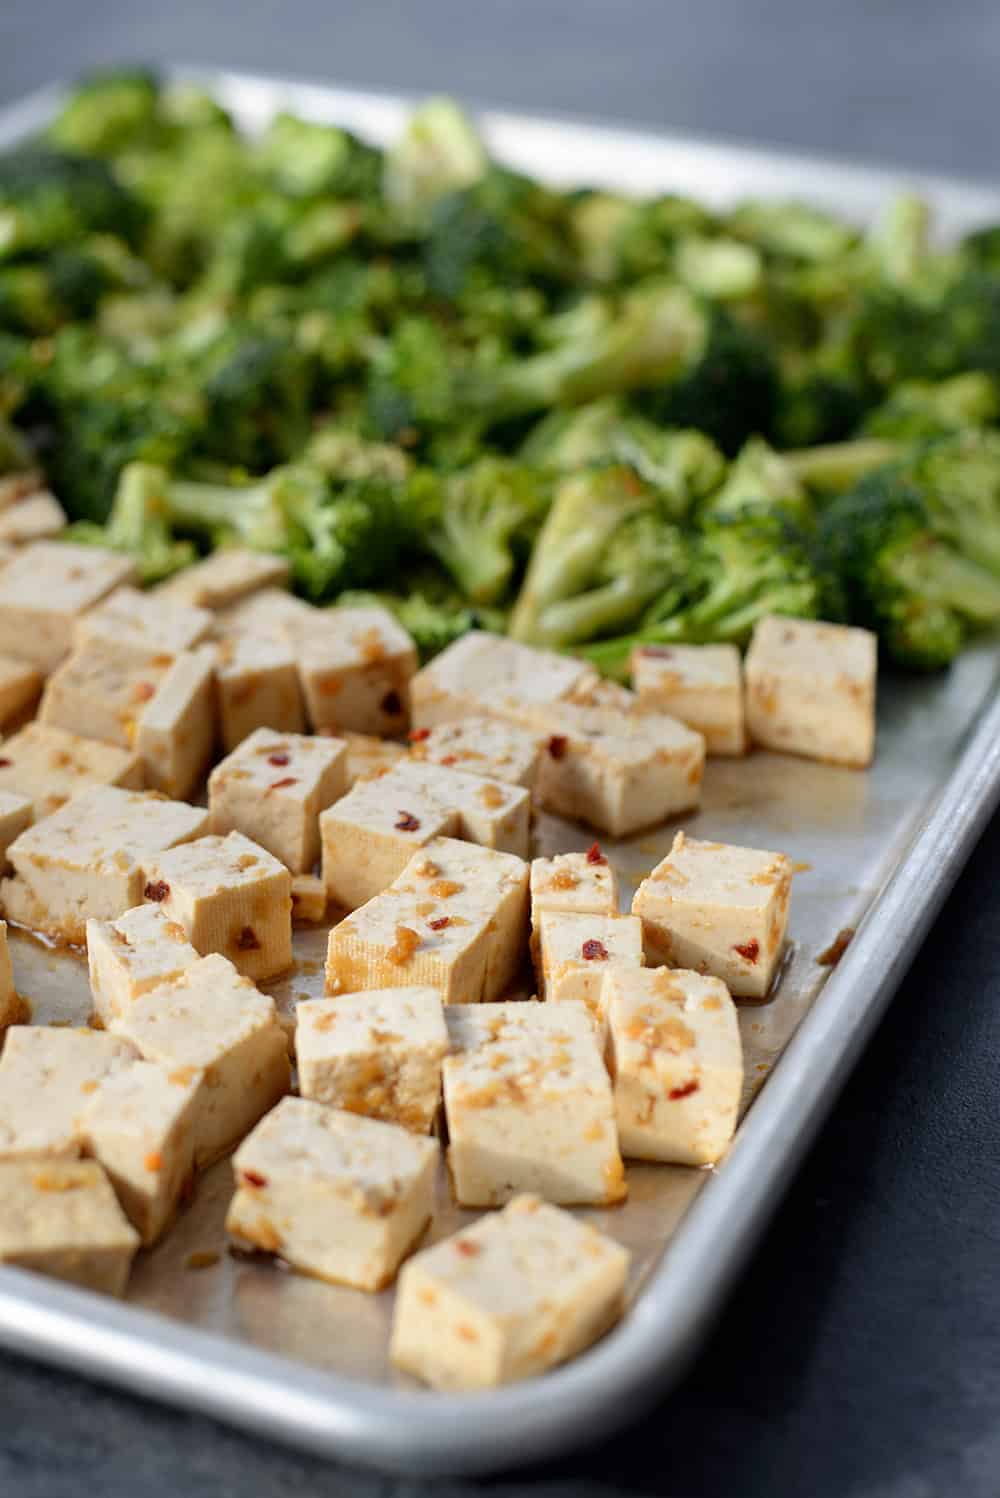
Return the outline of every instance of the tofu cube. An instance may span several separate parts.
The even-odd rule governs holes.
[[[30,1270],[88,1289],[117,1296],[123,1295],[140,1239],[122,1211],[104,1171],[96,1161],[60,1161],[0,1163],[0,1263]]]
[[[305,725],[298,671],[292,646],[282,638],[269,639],[248,634],[229,636],[216,647],[218,709],[223,747],[230,752],[256,729],[264,727],[284,733],[300,733]]]
[[[328,902],[326,888],[322,879],[309,873],[292,876],[291,887],[292,915],[293,922],[315,924],[321,922],[325,916]]]
[[[65,528],[67,523],[65,511],[52,494],[45,490],[38,490],[0,512],[0,544],[22,547],[30,543],[56,538]]]
[[[596,842],[586,853],[576,852],[558,854],[551,858],[536,858],[531,862],[530,885],[532,925],[537,929],[543,912],[566,912],[611,916],[620,912],[620,896],[617,875]]]
[[[300,1098],[287,1098],[260,1124],[238,1150],[233,1162],[237,1188],[227,1219],[227,1230],[238,1243],[278,1254],[293,1267],[325,1280],[375,1292],[391,1283],[403,1258],[413,1247],[430,1219],[439,1149],[435,1142],[388,1123],[343,1112]]]
[[[745,660],[747,721],[752,740],[765,747],[855,768],[868,767],[874,755],[877,654],[877,637],[867,630],[827,623],[769,616],[758,623]]]
[[[29,798],[11,791],[0,791],[0,869],[6,870],[9,866],[7,859],[7,850],[11,843],[33,822],[33,803]]]
[[[412,718],[416,728],[429,727],[473,715],[507,717],[507,708],[546,707],[565,700],[583,683],[593,681],[594,671],[583,663],[554,652],[536,649],[485,631],[470,631],[444,650],[418,672],[411,685]]]
[[[141,789],[144,782],[143,767],[138,755],[132,751],[84,737],[65,729],[51,727],[36,721],[28,724],[5,742],[0,749],[0,792],[15,794],[29,801],[36,821],[49,816],[82,791],[97,787],[111,786],[131,790]]]
[[[633,651],[631,665],[632,679],[641,705],[669,715],[701,734],[705,740],[707,753],[714,756],[740,756],[747,752],[747,738],[744,717],[742,671],[740,653],[734,645],[714,645],[642,646]]]
[[[449,1140],[448,1161],[456,1201],[466,1207],[502,1205],[523,1190],[534,1192],[551,1202],[564,1205],[613,1204],[625,1200],[626,1184],[618,1143],[611,1087],[588,1010],[582,1003],[547,1004],[518,1002],[454,1007],[445,1013],[452,1049],[443,1066],[443,1088]]]
[[[410,757],[435,765],[531,788],[535,783],[543,742],[540,737],[514,724],[479,714],[463,719],[410,730]]]
[[[347,791],[346,746],[336,738],[278,733],[262,727],[247,737],[210,775],[208,787],[212,831],[220,835],[237,829],[283,862],[295,874],[308,874],[317,864],[320,854],[319,815]]]
[[[330,900],[344,910],[354,910],[384,891],[401,873],[416,851],[438,836],[455,836],[460,822],[456,809],[443,805],[432,793],[421,789],[410,779],[400,781],[398,767],[375,779],[361,781],[319,816],[323,877]]]
[[[215,551],[203,560],[182,570],[152,590],[152,596],[211,610],[224,609],[259,590],[288,582],[289,565],[283,558],[262,552],[232,548]]]
[[[43,673],[33,664],[5,655],[0,657],[0,726],[5,726],[32,710],[40,696],[43,684]]]
[[[390,1356],[395,1366],[440,1390],[459,1391],[491,1388],[538,1374],[578,1354],[599,1338],[621,1315],[630,1256],[624,1248],[569,1213],[522,1194],[501,1210],[416,1254],[401,1270],[394,1312]]]
[[[215,617],[210,610],[124,585],[76,621],[73,638],[74,650],[94,641],[113,646],[120,651],[133,650],[144,656],[162,654],[177,655],[204,642],[212,629]]]
[[[418,1133],[428,1134],[436,1118],[440,1100],[442,1063],[449,1047],[440,994],[432,988],[400,988],[328,999],[306,1000],[297,1005],[295,1041],[301,1096],[353,1113],[378,1118]]]
[[[80,1121],[82,1113],[105,1076],[132,1065],[137,1058],[136,1048],[125,1038],[84,1029],[15,1025],[8,1029],[0,1059],[0,1160],[27,1159],[51,1156],[79,1156],[83,1146]]]
[[[206,647],[179,654],[162,679],[158,689],[139,717],[135,745],[142,761],[148,785],[175,799],[187,798],[198,788],[213,758],[215,742],[215,682],[213,653]]]
[[[7,935],[7,923],[0,919],[0,1046],[3,1042],[3,1034],[8,1027],[15,1024],[21,1019],[24,1012],[24,1006],[15,988]]]
[[[431,764],[403,762],[380,781],[382,787],[412,785],[458,814],[457,836],[485,847],[527,858],[530,851],[531,793],[522,786]]]
[[[78,945],[84,945],[87,919],[113,920],[141,903],[152,866],[165,850],[202,834],[208,815],[201,809],[157,796],[102,786],[80,792],[61,809],[26,830],[9,846],[8,855],[16,876],[0,883],[0,902],[11,920]]]
[[[197,1114],[202,1088],[202,1073],[139,1060],[131,1066],[102,1079],[81,1116],[81,1131],[87,1153],[94,1156],[106,1171],[120,1203],[145,1245],[154,1243],[172,1222],[180,1199],[193,1178]]]
[[[179,1087],[195,1080],[198,1084],[193,1127],[195,1164],[201,1169],[229,1151],[288,1090],[290,1079],[287,1041],[270,997],[263,995],[224,958],[214,954],[189,967],[173,980],[138,997],[119,1024],[119,1033],[132,1042],[144,1058],[164,1066]]]
[[[767,995],[783,953],[793,869],[788,858],[780,853],[691,839],[679,831],[670,852],[641,884],[634,897],[632,911],[642,919],[647,960],[707,974],[721,979],[735,997],[761,998]]]
[[[266,850],[236,831],[224,837],[210,835],[165,852],[155,863],[146,891],[147,898],[156,901],[167,918],[178,923],[202,957],[216,952],[228,958],[242,975],[255,981],[266,981],[291,967],[291,877],[288,870]]]
[[[107,1030],[127,1015],[133,1001],[150,990],[172,980],[200,960],[198,952],[188,940],[184,929],[176,920],[171,920],[158,904],[144,904],[129,910],[114,921],[88,920],[86,926],[88,965],[94,1015]]]
[[[688,971],[661,968],[627,971],[621,968],[609,973],[605,988],[609,1052],[620,1143],[624,1157],[688,1165],[715,1163],[725,1151],[735,1131],[743,1078],[742,1049],[735,1006],[723,981]]]
[[[69,651],[77,617],[122,583],[132,580],[136,568],[131,558],[92,546],[40,540],[17,554],[0,572],[0,653],[35,664],[42,672],[50,672]]]
[[[375,607],[315,610],[309,626],[295,631],[298,662],[308,715],[314,729],[352,730],[364,734],[389,735],[402,733],[409,725],[409,684],[417,668],[417,653],[412,639],[387,610]]]
[[[603,1033],[605,1003],[602,997],[606,976],[620,967],[637,968],[643,964],[643,929],[639,917],[622,915],[601,916],[566,912],[542,913],[540,924],[540,997],[547,1001],[578,1001],[585,1004]]]
[[[347,747],[347,783],[351,788],[360,780],[375,777],[386,772],[406,756],[406,751],[401,743],[370,735],[344,730],[340,737]]]

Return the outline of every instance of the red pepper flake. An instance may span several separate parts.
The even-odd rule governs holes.
[[[700,1083],[693,1079],[670,1090],[668,1096],[670,1100],[680,1100],[693,1094],[700,1090]]]
[[[260,950],[260,942],[252,927],[246,925],[239,934],[236,940],[236,948],[243,951]]]
[[[457,756],[453,754],[447,754],[449,755],[442,756],[439,762],[441,766],[453,766],[457,761]]]
[[[734,945],[734,950],[742,957],[751,964],[755,964],[758,959],[760,951],[760,946],[757,939],[750,939],[747,943]]]
[[[587,960],[608,960],[609,954],[605,945],[597,939],[590,939],[583,942],[581,950],[582,957]]]
[[[144,681],[140,681],[134,686],[132,695],[134,700],[140,702],[149,701],[155,693],[156,689],[152,683]]]
[[[256,1188],[262,1188],[266,1187],[268,1183],[266,1177],[252,1170],[243,1170],[241,1173],[241,1183]]]
[[[480,1245],[471,1239],[459,1238],[454,1241],[455,1252],[465,1257],[474,1257],[479,1255],[481,1251]]]
[[[444,916],[430,921],[428,923],[429,928],[434,931],[439,931],[447,927],[450,923],[450,916]]]
[[[147,883],[144,889],[144,897],[149,900],[153,901],[160,902],[167,898],[170,892],[170,885],[166,882],[161,880],[159,881],[151,881]]]
[[[297,783],[297,777],[284,777],[270,784],[268,790],[275,790],[289,787]]]
[[[586,852],[586,860],[588,864],[597,865],[604,865],[607,861],[598,842],[594,842]]]
[[[276,767],[282,767],[287,766],[290,762],[290,755],[282,752],[277,752],[268,756],[268,763]]]
[[[381,701],[380,706],[381,711],[390,716],[397,716],[401,714],[403,710],[403,706],[402,701],[398,692],[394,690],[390,690],[384,696]]]
[[[401,809],[398,813],[398,819],[394,825],[396,830],[408,832],[414,832],[419,830],[421,824],[419,819],[411,813]]]
[[[562,735],[554,735],[549,738],[547,746],[548,752],[551,757],[556,760],[561,760],[566,754],[568,745],[568,741],[566,737]]]
[[[8,767],[14,762],[10,759],[5,757],[0,757],[0,768]]]
[[[430,729],[426,727],[409,730],[408,738],[411,743],[422,742],[429,738],[430,734]]]

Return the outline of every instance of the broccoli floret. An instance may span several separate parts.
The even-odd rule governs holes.
[[[936,383],[922,380],[905,381],[892,390],[886,400],[866,416],[862,429],[869,436],[906,442],[917,442],[964,431],[982,429],[993,425],[1000,414],[1000,394],[996,378],[982,372],[972,371]]]
[[[870,292],[858,316],[855,336],[860,355],[875,381],[887,389],[909,379],[942,380],[970,371],[982,371],[1000,378],[1000,277],[977,271],[968,271],[929,296],[891,289]]]
[[[369,372],[366,402],[367,425],[373,437],[383,440],[406,440],[411,446],[425,427],[441,427],[457,412],[453,403],[455,389],[453,353],[440,329],[427,318],[407,317],[399,321],[390,336],[375,347]]]
[[[142,583],[149,584],[162,580],[195,560],[196,552],[192,542],[175,539],[167,516],[166,494],[169,478],[165,470],[148,463],[136,462],[125,465],[121,473],[107,524],[102,526],[84,520],[69,527],[66,533],[68,539],[100,546],[128,554],[136,559]]]
[[[441,486],[440,511],[424,537],[427,546],[451,575],[466,598],[479,605],[497,603],[509,589],[518,561],[523,559],[542,524],[550,500],[547,486],[529,467],[508,459],[485,457],[473,465],[447,477]]]
[[[812,507],[807,492],[791,464],[760,438],[752,438],[743,447],[730,467],[724,482],[708,501],[704,511],[712,515],[724,515],[752,509],[779,510],[803,526],[810,526],[814,518]]]
[[[428,101],[413,113],[402,136],[385,155],[382,182],[385,198],[405,220],[420,223],[437,201],[478,181],[487,169],[487,157],[476,131],[461,109],[450,99],[436,98]]]
[[[138,141],[156,136],[158,130],[159,84],[155,74],[145,69],[115,69],[91,74],[75,86],[68,100],[49,128],[48,136],[59,148],[92,156],[112,156],[123,148]]]
[[[277,115],[262,138],[259,149],[261,162],[280,190],[300,199],[324,196],[371,198],[377,193],[382,167],[382,154],[375,148],[365,144],[344,129],[301,119],[282,111]]]
[[[812,206],[797,201],[749,200],[738,206],[728,218],[727,227],[733,235],[758,246],[770,255],[811,264],[824,264],[839,261],[857,242],[858,235],[844,222]]]
[[[678,279],[694,293],[722,302],[739,302],[754,296],[762,287],[764,272],[762,258],[753,246],[723,236],[709,237],[691,235],[681,238],[674,252],[673,263]]]
[[[871,437],[863,437],[854,440],[786,451],[781,454],[782,460],[803,486],[820,495],[842,492],[852,487],[865,475],[898,460],[901,452],[900,444],[890,440]]]
[[[711,216],[702,206],[687,198],[669,195],[643,202],[605,192],[585,192],[577,195],[572,208],[572,227],[575,244],[585,275],[597,283],[627,282],[650,275],[662,274],[669,266],[674,248],[685,237],[706,236],[713,228]]]
[[[970,560],[1000,576],[1000,433],[991,432],[969,432],[932,442],[901,461],[893,471],[896,481],[908,484],[920,494],[935,532]]]
[[[336,481],[357,479],[378,478],[394,481],[403,481],[412,470],[413,460],[403,449],[391,443],[369,442],[349,428],[330,423],[317,428],[302,454],[302,461],[317,468],[328,478]]]
[[[207,351],[204,361],[205,422],[199,448],[207,455],[258,473],[299,453],[310,433],[314,370],[309,356],[277,335],[251,327],[231,329]]]
[[[105,162],[33,145],[0,156],[0,259],[46,252],[60,246],[72,245],[88,234],[113,233],[130,245],[135,245],[144,226],[146,216],[138,199],[119,182]]]
[[[891,285],[906,287],[917,283],[929,256],[930,209],[926,201],[914,194],[903,194],[892,200],[868,237],[868,245],[882,278]]]

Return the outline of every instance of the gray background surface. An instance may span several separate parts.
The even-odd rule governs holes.
[[[1000,932],[997,919],[1000,822],[990,827],[874,1042],[692,1375],[654,1414],[603,1448],[487,1484],[435,1484],[439,1498],[478,1493],[557,1498],[610,1498],[617,1493],[705,1498],[996,1498],[1000,1491]],[[994,173],[1000,46],[1000,5],[981,0],[936,5],[927,0],[848,0],[821,8],[801,1],[661,3],[650,0],[413,0],[270,0],[178,0],[155,6],[121,0],[0,0],[0,106],[38,85],[113,60],[181,60],[414,92],[445,89],[484,103],[619,119],[988,177]],[[432,1488],[358,1475],[280,1451],[213,1426],[0,1354],[0,1491],[4,1498],[174,1498],[311,1498],[326,1494],[416,1498]]]

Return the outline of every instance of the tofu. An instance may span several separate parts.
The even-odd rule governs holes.
[[[438,1145],[394,1125],[344,1112],[300,1098],[287,1098],[258,1126],[237,1152],[233,1162],[237,1189],[227,1216],[226,1229],[238,1244],[278,1254],[292,1267],[324,1280],[375,1292],[391,1283],[403,1258],[418,1240],[431,1216]]]
[[[209,835],[164,852],[154,863],[145,897],[157,902],[167,919],[178,923],[202,957],[216,952],[229,959],[241,974],[255,981],[265,981],[287,970],[292,964],[291,931],[291,877],[289,871],[266,850],[236,831],[224,837]]]
[[[631,662],[632,680],[641,705],[669,715],[701,734],[705,740],[707,753],[712,756],[742,756],[747,750],[741,659],[735,645],[716,645],[640,646],[633,651]]]
[[[102,1079],[82,1113],[81,1128],[85,1148],[105,1170],[123,1209],[145,1245],[154,1243],[172,1223],[180,1200],[193,1178],[197,1112],[203,1088],[202,1073],[189,1068],[177,1070],[155,1062],[141,1061]]]
[[[534,930],[539,927],[543,912],[566,912],[610,916],[620,913],[620,896],[617,875],[596,842],[587,852],[573,852],[532,860],[530,874],[531,919]]]
[[[412,986],[435,988],[444,1004],[469,1004],[496,999],[511,986],[523,962],[528,910],[528,868],[521,859],[452,839],[438,838],[415,856],[392,886],[332,928],[329,937],[325,989],[329,995]]]
[[[409,684],[417,669],[417,653],[412,639],[388,611],[380,608],[336,608],[313,611],[314,615],[307,628],[296,629],[295,647],[308,716],[313,729],[351,730],[360,733],[391,736],[405,731],[409,724]]]
[[[298,922],[316,924],[322,922],[325,916],[328,902],[325,884],[320,877],[309,874],[292,875],[291,888],[292,914],[293,924]]]
[[[119,1296],[123,1294],[140,1239],[120,1208],[105,1173],[97,1162],[91,1160],[0,1163],[0,1263],[51,1276],[89,1290]]]
[[[316,865],[320,856],[319,814],[347,792],[347,748],[342,741],[330,737],[281,734],[263,727],[252,733],[212,771],[208,785],[212,832],[221,835],[233,830],[244,833],[286,865],[295,874],[308,874]]]
[[[39,541],[27,546],[0,570],[0,653],[29,662],[47,674],[70,650],[75,619],[116,587],[133,579],[136,567],[130,558],[98,547],[51,541]]]
[[[384,773],[406,757],[406,751],[403,745],[395,741],[344,730],[340,737],[347,747],[347,783],[351,788],[360,780],[375,777]]]
[[[375,779],[361,781],[319,816],[322,857],[322,874],[330,901],[349,912],[362,906],[387,888],[403,872],[415,852],[435,838],[456,836],[459,824],[458,813],[410,779],[400,780],[398,767]]]
[[[464,719],[410,730],[410,757],[432,764],[531,788],[535,783],[543,742],[539,736],[500,719],[478,714]]]
[[[79,793],[61,809],[24,831],[7,851],[16,876],[0,883],[0,900],[9,919],[72,943],[83,945],[87,919],[112,920],[141,903],[152,868],[163,851],[200,835],[205,830],[208,814],[201,809],[150,794],[97,785]]]
[[[214,954],[194,964],[172,980],[137,997],[119,1024],[119,1033],[133,1043],[144,1059],[165,1067],[179,1088],[194,1080],[198,1084],[193,1117],[193,1159],[200,1169],[227,1153],[288,1090],[290,1079],[287,1041],[271,999],[261,993],[224,958]]]
[[[747,722],[752,739],[764,747],[854,768],[866,768],[874,757],[877,656],[877,637],[867,630],[834,624],[769,616],[757,624],[745,661]]]
[[[571,1214],[527,1194],[514,1198],[501,1212],[484,1216],[471,1226],[417,1253],[401,1270],[394,1311],[390,1355],[393,1365],[441,1391],[462,1391],[491,1388],[536,1375],[580,1353],[608,1330],[622,1313],[630,1256],[624,1248]]]
[[[16,1025],[8,1029],[0,1059],[0,1161],[58,1156],[77,1157],[83,1149],[80,1116],[104,1077],[132,1065],[137,1058],[136,1048],[125,1038],[85,1029]]]
[[[180,654],[165,673],[156,692],[139,715],[134,745],[142,761],[147,785],[175,799],[185,799],[198,788],[212,760],[215,742],[215,684],[212,651],[202,648]]]
[[[41,694],[43,679],[41,671],[30,663],[6,655],[0,657],[0,726],[4,726],[32,710]]]
[[[228,753],[258,728],[268,728],[283,733],[301,733],[305,724],[296,658],[292,646],[283,638],[270,639],[248,634],[230,636],[216,646],[217,697],[222,743]]]
[[[84,737],[74,732],[35,721],[27,724],[0,747],[0,793],[16,794],[30,802],[36,822],[49,816],[83,791],[104,787],[138,790],[144,785],[143,766],[138,754],[130,750]]]
[[[39,490],[0,512],[0,544],[12,545],[18,547],[34,542],[53,539],[63,531],[67,524],[66,513],[52,494],[45,490]]]
[[[171,981],[200,960],[199,953],[188,940],[184,927],[172,920],[158,904],[141,904],[112,921],[88,920],[86,924],[88,967],[94,1014],[106,1030],[125,1017],[136,999],[151,989]]]
[[[593,681],[595,672],[583,663],[554,652],[536,649],[485,631],[470,631],[444,650],[418,672],[411,684],[411,708],[414,727],[424,728],[474,715],[506,717],[511,704],[516,708],[548,706],[564,701],[583,683]]]
[[[647,960],[711,975],[722,980],[735,997],[762,998],[767,995],[783,953],[793,870],[789,859],[782,853],[695,840],[678,831],[670,853],[638,887],[631,910],[642,919]]]
[[[215,634],[220,638],[230,638],[248,634],[267,639],[284,639],[292,644],[298,637],[298,631],[309,626],[318,611],[282,587],[265,586],[220,609],[215,616]]]
[[[611,1086],[587,1007],[569,1002],[556,1005],[518,1002],[454,1007],[445,1012],[452,1050],[443,1067],[443,1088],[449,1140],[448,1161],[456,1201],[466,1207],[499,1206],[524,1190],[560,1205],[611,1205],[625,1200],[626,1184],[618,1143]]]
[[[74,628],[73,645],[77,649],[95,640],[116,647],[119,651],[134,650],[143,655],[177,655],[206,641],[213,626],[215,616],[210,610],[125,585],[109,595],[99,604],[77,620]]]
[[[409,763],[403,762],[379,782],[385,791],[391,785],[411,785],[439,800],[441,804],[455,811],[458,817],[457,836],[485,847],[527,858],[530,852],[531,798],[529,791],[522,786],[433,764]]]
[[[7,923],[0,919],[0,1045],[2,1045],[4,1031],[22,1018],[24,1007],[15,988],[7,935]]]
[[[440,995],[433,988],[402,988],[307,1001],[297,1005],[295,1043],[301,1096],[349,1112],[392,1122],[419,1134],[427,1134],[433,1126],[440,1104],[442,1063],[449,1045]]]
[[[619,1139],[624,1157],[696,1166],[716,1163],[729,1145],[735,1131],[743,1079],[742,1049],[735,1005],[723,981],[684,970],[618,968],[608,974],[605,991],[609,1063],[612,1074]]]
[[[283,558],[266,553],[237,548],[217,550],[203,560],[183,569],[152,590],[152,596],[211,610],[222,609],[261,589],[286,583],[289,575],[289,566]]]
[[[607,975],[620,967],[637,968],[643,965],[643,928],[638,917],[615,914],[608,916],[562,912],[546,912],[540,918],[540,997],[549,1002],[578,1001],[585,1004],[603,1034],[605,1002],[602,996]]]
[[[7,850],[12,842],[32,823],[34,815],[32,801],[27,797],[11,791],[0,791],[0,869],[6,870],[10,868],[7,859]]]

